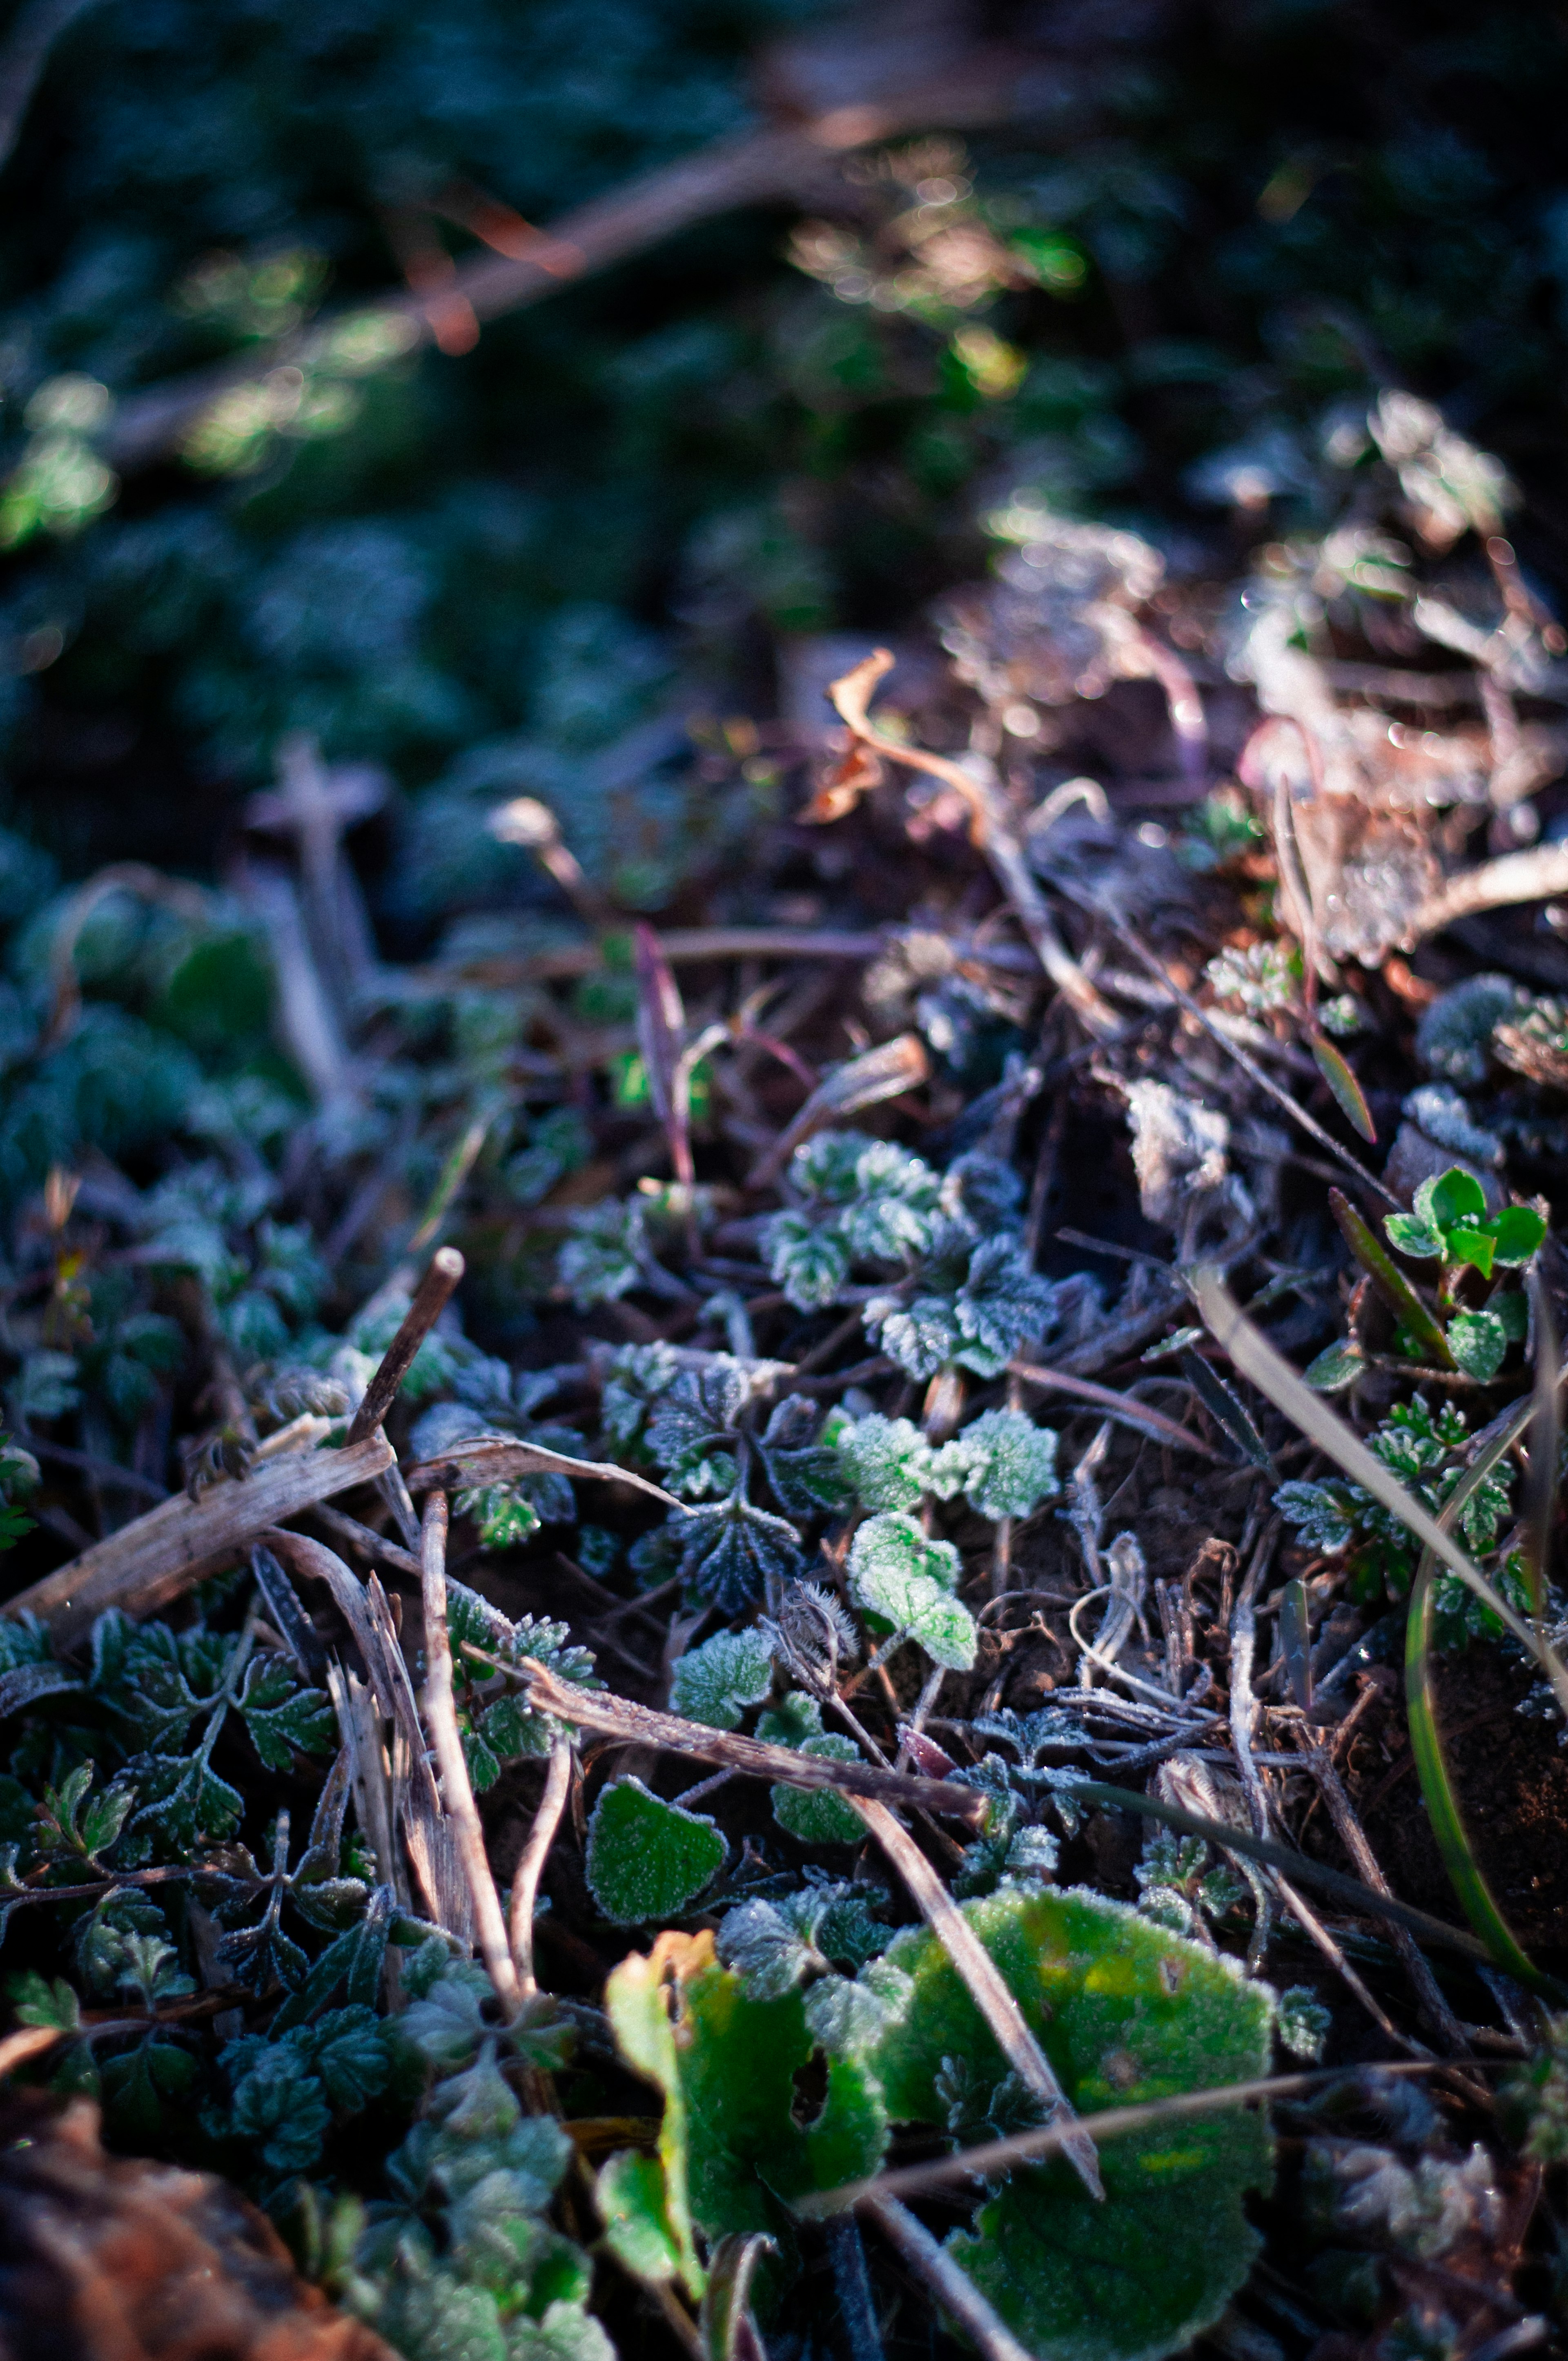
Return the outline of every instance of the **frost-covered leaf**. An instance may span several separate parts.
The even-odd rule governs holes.
[[[1270,2135],[1259,2116],[1239,2110],[1159,2125],[1104,2143],[1099,2156],[1106,2200],[1094,2202],[1062,2158],[1015,2172],[979,2209],[972,2230],[951,2233],[947,2248],[1038,2361],[1152,2361],[1184,2345],[1217,2318],[1247,2274],[1259,2243],[1244,2202],[1271,2180]],[[1091,2126],[1095,2111],[1267,2073],[1272,2001],[1224,1960],[1150,1924],[1126,1906],[1089,1892],[1011,1888],[963,1909],[1008,1982],[1072,2103]],[[884,1960],[913,1980],[908,2007],[872,2053],[893,2120],[945,2121],[938,2086],[948,2060],[961,2059],[988,2091],[1003,2084],[1007,2065],[942,1947],[923,1927],[896,1937]]]
[[[808,1516],[844,1503],[848,1492],[837,1453],[824,1442],[817,1441],[818,1407],[805,1396],[787,1396],[776,1405],[756,1446],[780,1506],[793,1515]]]
[[[677,1915],[714,1877],[725,1861],[726,1842],[711,1820],[655,1796],[638,1778],[627,1777],[610,1783],[600,1795],[590,1821],[586,1864],[587,1881],[599,1911],[615,1924],[628,1926],[661,1921]]]
[[[1508,1335],[1501,1318],[1488,1310],[1457,1312],[1450,1322],[1446,1335],[1456,1363],[1465,1374],[1485,1383],[1497,1375],[1508,1352]]]
[[[936,1663],[965,1671],[973,1664],[978,1639],[973,1618],[954,1594],[959,1571],[959,1554],[952,1544],[927,1536],[914,1518],[884,1513],[868,1520],[857,1529],[849,1561],[850,1593],[859,1606],[914,1637]]]
[[[856,1842],[865,1835],[863,1824],[849,1805],[830,1789],[806,1789],[778,1783],[770,1789],[773,1810],[776,1822],[800,1842],[816,1845]],[[834,1732],[806,1738],[795,1750],[804,1755],[850,1762],[862,1759],[853,1741]]]
[[[860,1506],[874,1511],[900,1511],[916,1509],[926,1489],[931,1454],[921,1431],[910,1419],[892,1419],[874,1412],[856,1421],[841,1419],[828,1429],[850,1487]]]
[[[337,1730],[331,1701],[323,1691],[304,1686],[288,1658],[274,1650],[252,1656],[236,1704],[259,1758],[270,1770],[288,1771],[295,1752],[319,1756],[332,1745]]]
[[[679,1549],[678,1566],[697,1597],[709,1600],[724,1613],[737,1613],[763,1597],[769,1580],[784,1581],[800,1573],[804,1558],[795,1529],[784,1520],[754,1507],[738,1493],[719,1505],[699,1507],[667,1528]]]
[[[1355,1383],[1366,1372],[1365,1356],[1354,1339],[1347,1337],[1337,1341],[1317,1355],[1303,1372],[1304,1381],[1315,1390],[1327,1394],[1338,1393]]]
[[[830,1305],[849,1279],[851,1253],[839,1222],[788,1209],[770,1218],[763,1235],[763,1248],[772,1278],[795,1309],[806,1312]]]
[[[670,1708],[682,1717],[717,1729],[732,1730],[739,1725],[743,1708],[766,1697],[773,1683],[773,1657],[767,1640],[761,1631],[753,1629],[734,1632],[721,1632],[678,1658],[671,1673]]]
[[[886,2145],[886,2119],[876,2081],[861,2059],[839,2054],[828,2058],[826,2096],[808,2125],[797,2120],[796,2076],[817,2048],[797,1990],[766,2001],[749,1995],[740,1977],[718,1963],[711,1933],[690,1938],[663,1935],[647,1959],[633,1955],[613,1972],[607,1984],[606,2006],[628,2061],[660,2084],[667,2098],[662,2150],[674,2209],[686,2210],[710,2242],[731,2233],[760,2231],[774,2237],[787,2255],[795,2243],[786,2208],[791,2199],[875,2171]],[[668,2016],[672,1982],[678,1995],[680,2039],[676,2042]]]
[[[1355,1505],[1347,1498],[1349,1487],[1292,1480],[1278,1487],[1273,1497],[1275,1506],[1295,1529],[1302,1544],[1310,1550],[1332,1556],[1348,1546],[1356,1527]]]
[[[1321,2059],[1325,2040],[1332,2027],[1332,2013],[1320,2002],[1310,1986],[1289,1986],[1278,1995],[1277,2032],[1282,2046],[1292,2055],[1314,2065]]]
[[[932,1455],[928,1488],[945,1500],[962,1490],[972,1508],[993,1521],[1006,1516],[1026,1517],[1058,1488],[1056,1472],[1057,1433],[1037,1425],[1022,1412],[999,1408],[983,1413]]]

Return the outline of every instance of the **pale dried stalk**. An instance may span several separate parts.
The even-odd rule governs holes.
[[[913,2272],[922,2280],[938,2305],[965,2334],[985,2361],[1032,2361],[1026,2349],[1005,2326],[982,2294],[915,2215],[891,2196],[869,2195],[862,2201],[864,2210]]]
[[[831,2219],[838,2213],[868,2200],[918,2194],[974,2177],[991,2179],[1021,2163],[1039,2161],[1059,2151],[1069,2136],[1068,2127],[1055,2124],[929,2158],[799,2199],[792,2210],[805,2218]],[[1223,2111],[1259,2101],[1306,2096],[1343,2078],[1345,2068],[1334,2067],[1239,2082],[1097,2112],[1092,2119],[1097,2138],[1105,2140],[1156,2127],[1162,2124]],[[1378,2065],[1377,2074],[1404,2077],[1444,2070],[1443,2061],[1426,2059]]]
[[[830,1788],[850,1796],[879,1799],[980,1827],[988,1808],[983,1797],[973,1791],[859,1763],[807,1756],[737,1733],[722,1731],[635,1704],[607,1691],[584,1689],[559,1678],[532,1658],[511,1665],[467,1642],[463,1652],[472,1659],[522,1684],[532,1708],[566,1723],[811,1791]]]
[[[1568,892],[1568,845],[1552,844],[1491,861],[1450,879],[1420,907],[1403,941],[1405,948],[1464,917],[1487,909],[1551,899]]]
[[[1009,1376],[1045,1389],[1060,1391],[1105,1410],[1113,1420],[1172,1445],[1190,1451],[1219,1466],[1232,1465],[1189,1429],[1131,1397],[1068,1372],[1022,1361],[1009,1363]]]
[[[533,1921],[541,1879],[570,1790],[572,1773],[572,1745],[568,1738],[558,1735],[552,1743],[543,1787],[525,1846],[513,1875],[510,1902],[510,1938],[511,1955],[522,1993],[531,1994],[537,1990],[533,1971]]]
[[[58,1644],[72,1642],[101,1613],[113,1607],[137,1617],[162,1609],[204,1577],[227,1566],[269,1528],[336,1493],[372,1480],[393,1463],[392,1450],[379,1432],[345,1449],[288,1452],[256,1464],[244,1478],[219,1477],[192,1500],[181,1491],[5,1602],[0,1611],[10,1618],[32,1611],[47,1621]]]
[[[895,664],[891,652],[881,648],[828,687],[834,707],[855,738],[884,758],[940,779],[961,796],[970,812],[974,841],[992,867],[1043,968],[1088,1029],[1097,1038],[1109,1040],[1121,1036],[1122,1023],[1062,942],[998,790],[971,775],[958,762],[905,744],[877,730],[869,717],[867,707],[877,685]]]
[[[439,1766],[445,1812],[455,1829],[472,1900],[480,1951],[497,1993],[509,2015],[515,2015],[522,1997],[496,1887],[485,1850],[483,1830],[470,1783],[455,1715],[451,1653],[446,1621],[445,1551],[449,1511],[444,1493],[436,1490],[426,1500],[422,1528],[423,1598],[426,1674],[423,1697],[425,1717]]]
[[[353,1635],[366,1667],[379,1715],[400,1728],[426,1787],[432,1806],[439,1811],[439,1797],[423,1744],[411,1684],[381,1587],[374,1574],[365,1586],[333,1551],[309,1536],[279,1530],[268,1535],[269,1545],[302,1578],[323,1581]]]
[[[895,1867],[981,2013],[1004,2058],[1022,2081],[1043,2101],[1056,2119],[1073,2124],[1075,2114],[1053,2070],[1024,2017],[1019,2004],[962,1912],[913,1839],[884,1805],[863,1796],[850,1795],[848,1802]],[[1092,2140],[1081,2127],[1063,2140],[1065,2153],[1092,2198],[1104,2196]]]

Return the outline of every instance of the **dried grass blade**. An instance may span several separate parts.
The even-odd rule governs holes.
[[[1312,1887],[1357,1914],[1401,1923],[1424,1940],[1458,1952],[1474,1960],[1492,1964],[1491,1952],[1477,1937],[1392,1897],[1379,1894],[1355,1879],[1328,1868],[1282,1844],[1136,1791],[1093,1780],[1074,1780],[1071,1793],[1075,1799],[1154,1818],[1182,1832],[1198,1836],[1218,1848],[1243,1854],[1277,1870],[1299,1885]]]
[[[1216,1269],[1202,1266],[1193,1274],[1192,1291],[1205,1321],[1235,1366],[1348,1475],[1392,1512],[1497,1616],[1544,1672],[1568,1719],[1568,1671],[1544,1639],[1503,1599],[1451,1535],[1335,1414],[1323,1399],[1312,1391],[1240,1312]]]
[[[797,2200],[793,2210],[805,2218],[824,2218],[873,2197],[904,2198],[970,2178],[992,2178],[1022,2162],[1038,2161],[1060,2149],[1070,2135],[1068,2126],[1054,2124],[918,2162]],[[1264,2101],[1307,2096],[1347,2077],[1354,2070],[1336,2067],[1259,2079],[1097,2112],[1091,2118],[1097,2139],[1111,2139],[1187,2118]],[[1424,2059],[1379,2065],[1378,2073],[1405,2076],[1442,2071],[1451,2061]]]
[[[1347,1120],[1366,1143],[1376,1144],[1376,1128],[1360,1082],[1344,1057],[1321,1031],[1313,1030],[1309,1037],[1309,1045],[1313,1060]]]
[[[504,2009],[514,2015],[523,1998],[499,1898],[486,1853],[483,1831],[469,1777],[455,1715],[451,1653],[446,1620],[445,1547],[449,1515],[444,1493],[433,1491],[426,1502],[423,1520],[423,1613],[426,1666],[423,1708],[440,1770],[444,1803],[456,1837],[469,1890],[482,1959]]]
[[[1422,1553],[1412,1586],[1408,1616],[1405,1666],[1408,1720],[1413,1761],[1431,1828],[1453,1886],[1468,1920],[1498,1964],[1529,1988],[1540,1990],[1547,1983],[1514,1938],[1492,1894],[1464,1822],[1444,1759],[1436,1712],[1433,1653],[1437,1561],[1430,1546]],[[1539,1411],[1541,1387],[1534,1397],[1516,1404],[1501,1421],[1442,1510],[1444,1526],[1455,1524],[1471,1497]],[[1548,1386],[1552,1428],[1555,1428],[1555,1388]]]
[[[683,1514],[692,1513],[689,1506],[638,1473],[614,1463],[596,1462],[556,1452],[538,1444],[509,1438],[481,1436],[454,1444],[438,1458],[419,1463],[405,1472],[409,1491],[479,1488],[534,1473],[553,1473],[581,1480],[614,1481],[632,1487]]]
[[[1017,2000],[960,1909],[912,1838],[883,1804],[860,1796],[851,1796],[849,1803],[898,1872],[981,2013],[1000,2050],[1022,2082],[1050,2108],[1054,2119],[1068,2125],[1061,2146],[1091,2196],[1102,2201],[1104,2194],[1092,2139],[1081,2128],[1058,2079],[1024,2017]]]
[[[695,1180],[689,1136],[690,1074],[681,1060],[686,1023],[684,1003],[672,969],[653,928],[643,921],[635,929],[633,957],[638,996],[636,1027],[638,1042],[653,1113],[664,1133],[676,1182],[689,1190]]]
[[[850,1115],[919,1086],[930,1077],[930,1060],[924,1042],[916,1033],[906,1033],[849,1060],[817,1086],[750,1174],[748,1187],[764,1186],[777,1176],[795,1148],[817,1131]]]
[[[1033,2361],[1026,2348],[1007,2329],[986,2299],[922,2223],[894,2198],[868,2194],[863,2201],[867,2213],[916,2276],[923,2281],[938,2306],[959,2326],[984,2361]]]
[[[370,1481],[393,1464],[392,1449],[379,1432],[342,1449],[289,1452],[256,1464],[244,1478],[222,1477],[206,1487],[195,1501],[181,1492],[4,1603],[0,1612],[8,1617],[33,1612],[48,1622],[57,1644],[71,1642],[101,1613],[111,1607],[139,1617],[166,1607],[201,1580],[230,1565],[273,1525],[336,1493]]]
[[[1215,1465],[1226,1465],[1222,1456],[1193,1432],[1133,1398],[1089,1379],[1033,1363],[1015,1361],[1008,1364],[1008,1374],[1025,1383],[1061,1392],[1105,1410],[1116,1421],[1156,1439],[1191,1452]]]

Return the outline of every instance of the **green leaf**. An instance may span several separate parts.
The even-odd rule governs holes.
[[[825,2190],[876,2170],[886,2146],[886,2117],[875,2079],[863,2061],[840,2055],[828,2058],[826,2095],[813,2121],[798,2121],[796,2078],[816,2049],[799,1992],[762,2001],[749,1994],[740,1977],[718,1965],[710,1931],[692,1938],[663,1933],[647,1959],[633,1955],[612,1972],[606,1988],[606,2007],[628,2060],[665,2090],[667,2116],[661,2142],[673,2220],[682,2203],[710,2242],[734,2233],[761,2232],[773,2236],[786,2255],[794,2248],[786,2204],[807,2192]],[[667,2015],[673,1997],[678,2004],[679,2042]]]
[[[874,1413],[859,1420],[828,1426],[850,1486],[860,1505],[873,1511],[906,1511],[917,1508],[927,1482],[931,1455],[920,1428],[907,1419],[892,1419]]]
[[[1358,1080],[1342,1053],[1319,1032],[1309,1039],[1312,1057],[1344,1116],[1365,1142],[1375,1143],[1378,1135]]]
[[[1304,1381],[1316,1391],[1331,1394],[1342,1391],[1354,1384],[1365,1372],[1365,1361],[1359,1346],[1352,1337],[1339,1339],[1317,1356],[1303,1372]]]
[[[1497,1375],[1508,1350],[1508,1335],[1503,1321],[1494,1312],[1485,1310],[1456,1313],[1449,1323],[1448,1339],[1455,1362],[1465,1374],[1486,1383]]]
[[[929,1539],[912,1517],[889,1512],[868,1519],[856,1532],[849,1561],[850,1591],[857,1605],[914,1637],[936,1664],[968,1671],[973,1664],[979,1637],[973,1618],[953,1594],[959,1569],[958,1552],[949,1543]]]
[[[1455,1165],[1438,1176],[1421,1183],[1414,1197],[1415,1211],[1422,1219],[1446,1232],[1455,1225],[1474,1218],[1484,1219],[1487,1212],[1485,1190],[1475,1175]]]
[[[1495,1240],[1495,1262],[1508,1268],[1519,1268],[1528,1264],[1544,1240],[1548,1225],[1544,1217],[1529,1206],[1509,1206],[1486,1225]]]
[[[615,1924],[630,1926],[664,1919],[680,1912],[715,1876],[725,1860],[726,1842],[710,1819],[689,1812],[653,1795],[639,1779],[630,1776],[610,1783],[600,1795],[590,1821],[586,1864],[587,1881],[599,1910]]]
[[[864,1825],[850,1806],[830,1789],[812,1790],[795,1787],[780,1783],[770,1789],[774,1819],[785,1831],[805,1844],[817,1845],[856,1842],[865,1836]],[[847,1738],[832,1732],[808,1738],[795,1750],[804,1755],[847,1761],[861,1761],[860,1750]]]
[[[1181,1371],[1212,1417],[1245,1459],[1263,1469],[1272,1469],[1272,1457],[1245,1405],[1199,1353],[1183,1353],[1180,1361]]]
[[[1445,1258],[1448,1262],[1467,1264],[1476,1268],[1484,1278],[1490,1278],[1496,1251],[1495,1240],[1488,1230],[1461,1224],[1444,1232]]]
[[[1019,1411],[1001,1408],[984,1412],[930,1457],[928,1487],[940,1499],[951,1499],[960,1488],[975,1511],[993,1521],[1005,1517],[1026,1517],[1058,1489],[1056,1469],[1058,1435]]]
[[[1443,1234],[1410,1213],[1385,1216],[1384,1227],[1390,1243],[1399,1251],[1415,1259],[1441,1259],[1443,1250]]]
[[[1245,2199],[1271,2182],[1271,2137],[1258,2115],[1239,2111],[1151,2126],[1104,2144],[1099,2156],[1106,2199],[1094,2202],[1062,2159],[1014,2172],[979,2211],[971,2231],[952,2233],[947,2248],[1038,2361],[1152,2361],[1184,2345],[1217,2319],[1247,2275],[1261,2241],[1245,2216]],[[1094,2112],[1261,2076],[1268,2071],[1272,1998],[1223,1959],[1154,1925],[1125,1905],[1087,1892],[1012,1888],[964,1906],[964,1914],[1007,1981],[1073,2105],[1091,2125]],[[963,2060],[975,2085],[1001,2086],[1007,2064],[942,1947],[924,1927],[898,1936],[883,1961],[912,1978],[913,1994],[873,2053],[892,2119],[943,2123],[946,2061]]]
[[[751,1628],[739,1632],[721,1632],[678,1658],[672,1671],[670,1691],[671,1711],[711,1728],[732,1730],[739,1725],[743,1708],[766,1697],[773,1682],[773,1658],[763,1633]]]
[[[605,2226],[604,2243],[622,2267],[637,2279],[654,2284],[665,2283],[682,2274],[684,2256],[667,2209],[665,2175],[658,2158],[628,2150],[611,2156],[598,2175],[595,2189],[596,2201]]]
[[[258,1755],[269,1769],[288,1772],[296,1751],[307,1755],[321,1755],[330,1747],[335,1735],[335,1718],[326,1693],[302,1685],[288,1659],[273,1650],[253,1655],[236,1704]]]

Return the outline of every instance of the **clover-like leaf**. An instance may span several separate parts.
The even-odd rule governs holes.
[[[1400,1252],[1414,1259],[1439,1259],[1443,1252],[1444,1241],[1442,1232],[1415,1215],[1395,1214],[1385,1217],[1384,1228],[1390,1243]]]
[[[1061,2158],[1014,2172],[981,2207],[970,2230],[952,2233],[947,2248],[1037,2361],[1153,2361],[1183,2346],[1218,2317],[1247,2274],[1260,2242],[1244,2210],[1248,2192],[1266,2190],[1271,2177],[1270,2134],[1258,2115],[1238,2110],[1160,2124],[1103,2144],[1099,2155],[1106,2198],[1095,2202]],[[1017,1997],[1027,2021],[1091,2135],[1094,2112],[1254,2078],[1267,2072],[1273,1998],[1221,1958],[1094,1893],[1030,1886],[964,1905],[964,1914]],[[923,1927],[896,1937],[878,1969],[901,1969],[914,1989],[872,2053],[893,2120],[946,2121],[941,2085],[948,2061],[963,2060],[973,2082],[993,2091],[1004,2082],[1007,2064],[940,1943]]]
[[[1459,1166],[1453,1166],[1420,1183],[1414,1195],[1414,1212],[1425,1223],[1445,1232],[1460,1223],[1485,1219],[1486,1213],[1486,1191],[1475,1175]]]
[[[1486,1224],[1494,1239],[1494,1258],[1497,1264],[1508,1268],[1519,1268],[1529,1263],[1544,1240],[1548,1225],[1544,1217],[1531,1207],[1509,1206]]]
[[[1493,1311],[1480,1311],[1457,1312],[1448,1324],[1448,1341],[1457,1365],[1467,1375],[1485,1383],[1496,1376],[1506,1356],[1509,1339],[1504,1322]]]
[[[674,1916],[711,1882],[725,1860],[726,1842],[711,1820],[656,1796],[638,1779],[631,1775],[610,1783],[600,1795],[590,1821],[586,1863],[587,1882],[600,1912],[616,1925],[631,1926]]]
[[[914,1637],[935,1662],[953,1669],[968,1670],[974,1663],[978,1636],[973,1618],[954,1595],[959,1571],[959,1554],[952,1544],[929,1538],[913,1518],[891,1513],[869,1518],[856,1532],[849,1563],[850,1593],[859,1606]]]
[[[773,1655],[764,1635],[756,1629],[735,1632],[722,1631],[680,1657],[672,1669],[670,1694],[671,1709],[676,1714],[709,1727],[731,1730],[739,1725],[743,1708],[766,1697],[773,1683]]]

